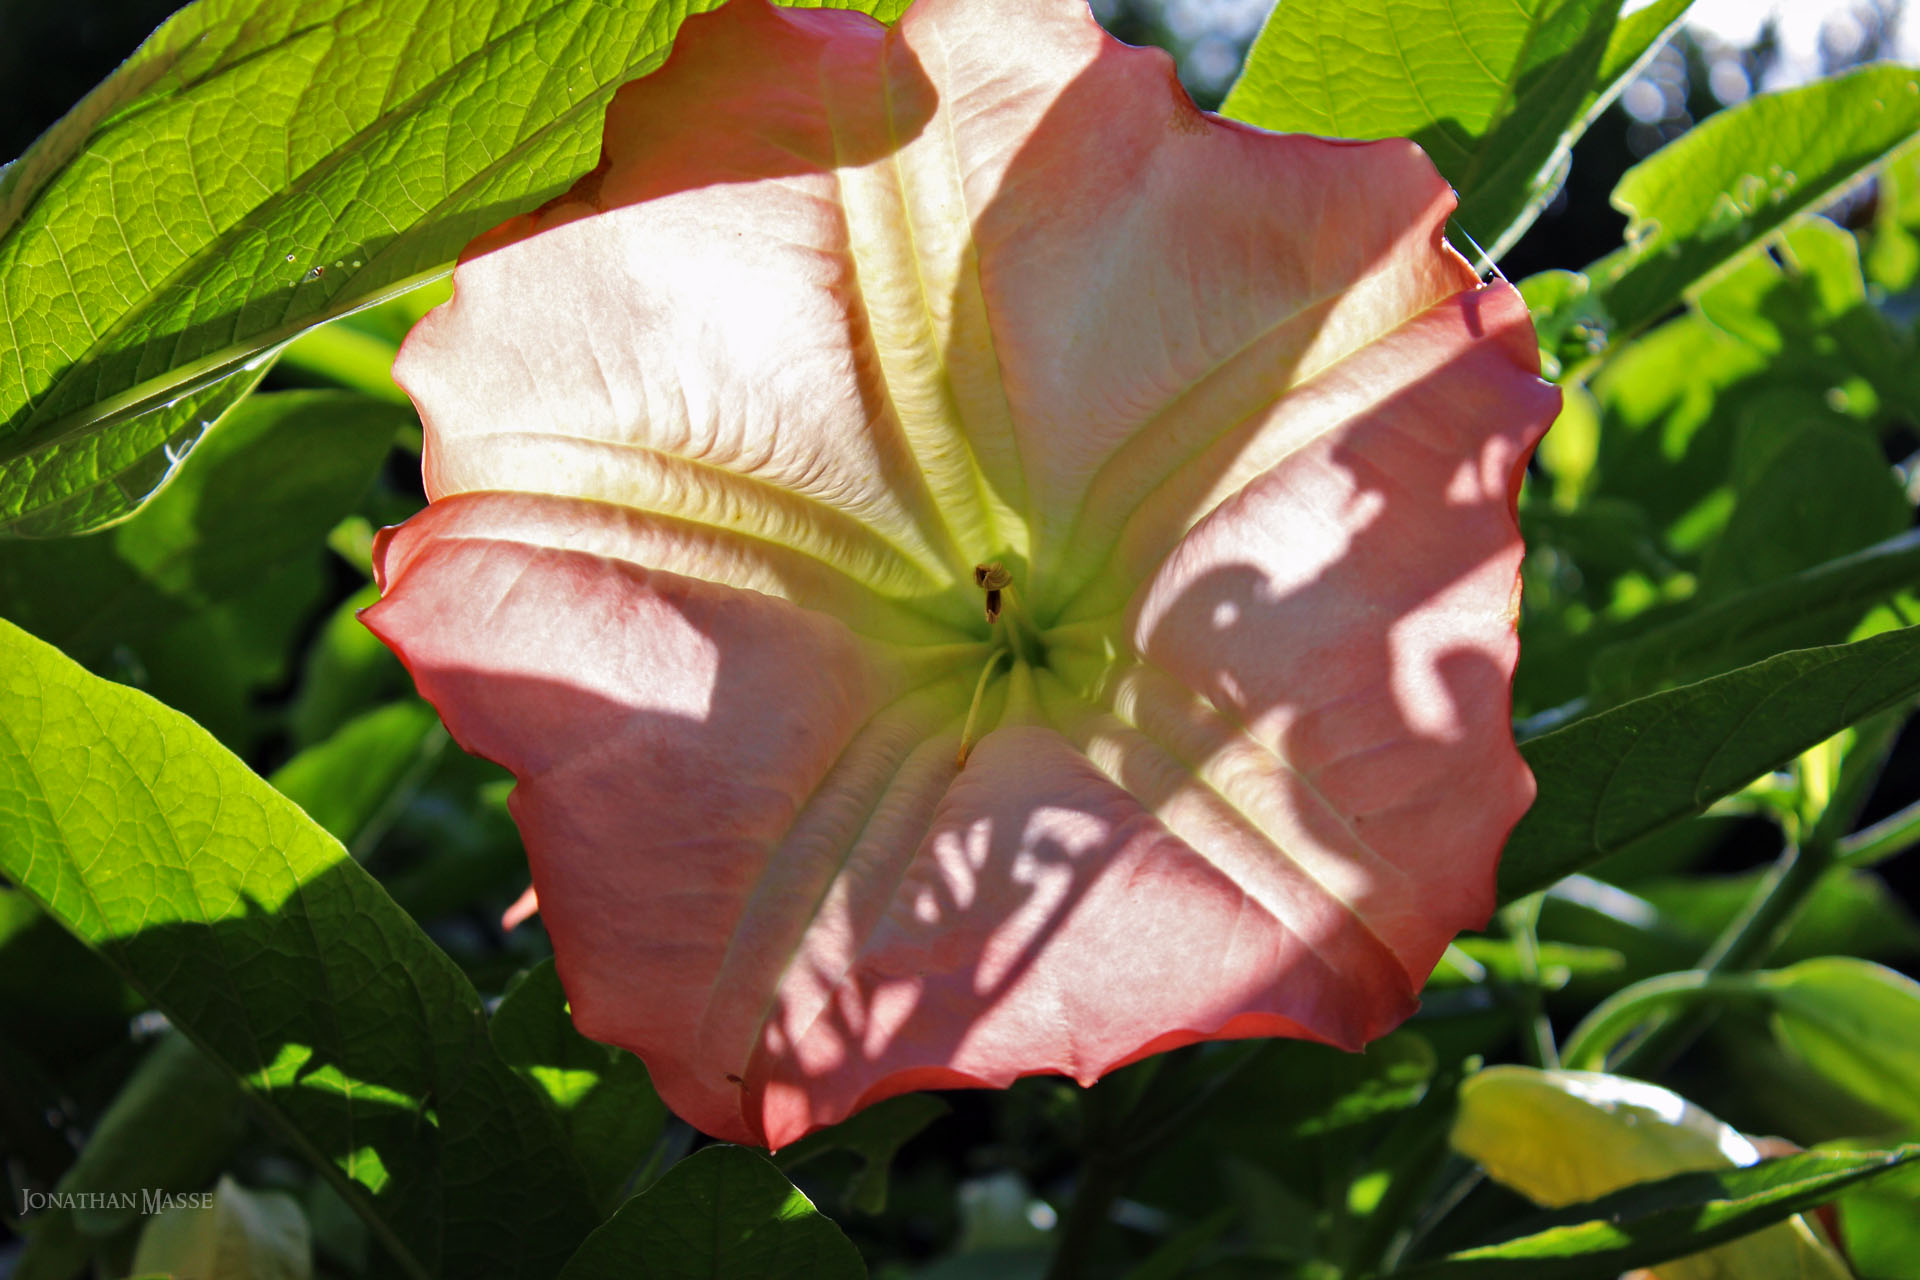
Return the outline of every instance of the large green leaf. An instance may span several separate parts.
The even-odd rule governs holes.
[[[853,1280],[866,1274],[858,1251],[833,1222],[824,1216],[761,1154],[741,1147],[721,1145],[705,1148],[677,1164],[647,1192],[632,1199],[587,1239],[561,1272],[560,1280],[771,1280]]]
[[[265,1102],[267,1112],[364,1216],[395,1270],[410,1276],[549,1276],[591,1224],[591,1200],[548,1104],[491,1049],[478,996],[457,969],[325,832],[188,720],[143,695],[89,675],[49,646],[0,622],[0,870],[106,957],[183,1030]]]
[[[599,1204],[609,1212],[659,1137],[668,1116],[639,1058],[622,1049],[588,1040],[573,1025],[563,991],[551,959],[517,977],[495,1010],[490,1026],[493,1042],[503,1058],[547,1095],[560,1115]]]
[[[1501,897],[1509,899],[1540,889],[1642,836],[1696,813],[1860,719],[1920,692],[1920,628],[1908,628],[1848,644],[1793,651],[1704,681],[1644,697],[1530,740],[1522,749],[1539,782],[1539,797],[1510,838],[1500,868]]]
[[[265,360],[127,420],[112,431],[50,436],[12,447],[0,437],[0,534],[44,538],[61,537],[107,526],[132,513],[170,479],[181,462],[262,381],[272,362]]]
[[[1413,137],[1462,195],[1456,221],[1496,258],[1515,242],[1562,180],[1571,146],[1686,2],[1669,0],[1619,23],[1617,0],[1286,0],[1277,6],[1251,50],[1241,77],[1224,102],[1224,114],[1273,130],[1358,138]]]
[[[1624,247],[1588,268],[1584,281],[1557,290],[1552,313],[1543,318],[1543,339],[1570,365],[1656,320],[1701,281],[1796,216],[1823,203],[1920,129],[1920,69],[1878,64],[1791,90],[1759,96],[1716,114],[1629,171],[1614,189],[1613,202],[1630,219]]]
[[[1782,1219],[1819,1206],[1843,1190],[1887,1175],[1920,1160],[1920,1143],[1885,1151],[1852,1153],[1808,1152],[1729,1170],[1689,1173],[1638,1185],[1552,1214],[1548,1224],[1517,1238],[1453,1254],[1438,1262],[1394,1273],[1419,1280],[1613,1280],[1623,1272],[1736,1240]]]
[[[615,87],[659,65],[683,16],[711,2],[564,0],[297,0],[265,7],[252,0],[202,0],[179,13],[0,178],[0,522],[42,509],[47,495],[97,490],[111,472],[127,475],[198,419],[139,416],[234,370],[312,327],[440,274],[474,235],[560,191],[595,162],[603,112]],[[71,531],[128,509],[100,503],[61,515],[47,531]]]

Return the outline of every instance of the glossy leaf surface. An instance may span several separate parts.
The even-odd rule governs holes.
[[[1689,290],[1799,214],[1814,208],[1886,157],[1920,127],[1920,70],[1877,63],[1798,88],[1757,96],[1716,114],[1623,175],[1611,199],[1630,220],[1625,245],[1578,276],[1564,278],[1541,329],[1550,349],[1571,365],[1657,320]]]
[[[1571,146],[1683,4],[1669,0],[1619,22],[1619,0],[1289,0],[1275,7],[1223,109],[1229,116],[1274,130],[1363,139],[1412,137],[1462,195],[1459,223],[1496,258],[1516,241],[1562,180]]]
[[[604,105],[617,85],[658,65],[689,5],[648,0],[611,6],[594,0],[296,0],[264,10],[250,0],[204,0],[181,11],[0,178],[0,501],[0,531],[26,520],[29,532],[70,533],[132,510],[166,444],[179,451],[233,394],[196,388],[313,327],[444,271],[464,243],[511,212],[558,191],[591,166]],[[225,398],[222,404],[143,414],[188,392]]]
[[[1494,1066],[1463,1083],[1452,1139],[1455,1149],[1481,1163],[1491,1177],[1546,1207],[1558,1208],[1678,1174],[1756,1164],[1760,1153],[1743,1136],[1670,1091],[1645,1082],[1597,1073]],[[1660,1280],[1845,1280],[1847,1269],[1804,1224],[1796,1221],[1658,1268]],[[1656,1262],[1694,1251],[1688,1235],[1699,1238],[1727,1208],[1672,1202],[1656,1197],[1649,1207],[1668,1218],[1663,1242],[1621,1214],[1602,1219],[1611,1230],[1576,1238],[1572,1252],[1639,1246],[1641,1261]],[[1553,1246],[1514,1251],[1537,1262],[1554,1254]],[[1595,1269],[1584,1274],[1615,1274],[1623,1267],[1610,1257]],[[1740,1198],[1715,1187],[1726,1201]]]
[[[577,1023],[643,1054],[668,1104],[709,1133],[776,1147],[892,1093],[1062,1071],[1085,1081],[1144,1054],[1207,1037],[1286,1033],[1355,1047],[1396,1024],[1453,933],[1486,917],[1498,844],[1532,794],[1507,730],[1519,469],[1555,408],[1518,295],[1478,278],[1439,238],[1451,193],[1413,147],[1268,136],[1199,114],[1158,55],[1110,41],[1076,0],[924,0],[891,31],[855,14],[794,14],[745,0],[689,24],[668,66],[615,99],[603,166],[567,197],[476,242],[456,274],[455,299],[410,336],[396,374],[424,412],[429,510],[380,543],[383,601],[367,614],[463,743],[519,775],[513,803]],[[1005,617],[990,625],[975,568],[1005,569]]]

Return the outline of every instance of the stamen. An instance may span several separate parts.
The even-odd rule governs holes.
[[[1031,662],[1017,618],[1021,612],[1015,594],[1011,572],[999,561],[976,564],[973,575],[977,586],[985,593],[985,619],[991,627],[1001,619],[1003,610],[1013,615],[1008,618],[1008,635],[1016,660],[1023,662]]]
[[[957,767],[964,768],[971,748],[973,727],[980,708],[989,679],[1000,659],[1008,654],[1008,649],[996,649],[990,655],[978,679],[964,725],[957,757]]]

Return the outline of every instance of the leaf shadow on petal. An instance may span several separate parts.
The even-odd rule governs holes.
[[[1355,1047],[1403,1019],[1449,937],[1491,910],[1493,860],[1532,790],[1507,728],[1519,473],[1558,396],[1538,382],[1524,306],[1441,247],[1431,169],[1392,146],[1376,152],[1426,184],[1382,253],[1418,239],[1439,293],[1373,325],[1390,358],[1312,346],[1329,317],[1310,276],[1323,258],[1359,256],[1337,209],[1300,233],[1304,305],[1256,324],[1298,327],[1265,370],[1239,369],[1239,409],[1144,446],[1165,465],[1137,494],[1121,484],[1094,552],[1119,565],[1083,578],[1112,591],[1111,608],[1072,618],[1032,665],[989,679],[967,765],[955,764],[969,696],[990,644],[937,657],[866,637],[807,603],[585,548],[474,536],[514,496],[474,492],[447,498],[382,544],[386,596],[366,619],[399,652],[462,744],[507,766],[558,968],[582,1031],[641,1053],[664,1100],[699,1128],[726,1139],[779,1147],[892,1093],[1062,1072],[1086,1081],[1145,1054],[1210,1037],[1287,1034]],[[1125,210],[1032,201],[1115,95],[1113,62],[1158,94],[1144,109],[1162,134],[1281,148],[1331,165],[1340,145],[1269,139],[1198,116],[1158,55],[1109,46],[1026,137],[972,228],[1050,220],[1069,238]],[[975,472],[1000,509],[1072,525],[1046,503],[1072,498],[1074,422],[1029,423],[1063,459],[1046,489],[1028,438]],[[1296,380],[1349,412],[1295,424],[1287,450],[1258,440],[1261,377],[1290,393]],[[993,265],[966,262],[946,315],[966,317],[982,301],[1004,365],[1015,330],[975,293]],[[1064,363],[1102,336],[1064,320],[1051,327]],[[861,368],[876,431],[899,425],[878,419],[877,358]],[[1227,362],[1268,358],[1242,335],[1222,339]],[[1232,310],[1171,295],[1139,299],[1146,308]],[[1106,295],[1080,322],[1131,324]],[[978,367],[979,349],[948,350],[943,370]],[[1009,373],[1009,419],[1019,427],[1023,372]],[[852,301],[847,331],[866,343],[870,318]],[[1306,375],[1291,365],[1310,349],[1324,358]],[[901,510],[922,509],[928,491],[899,495]]]

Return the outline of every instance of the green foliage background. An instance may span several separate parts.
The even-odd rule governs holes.
[[[526,875],[500,772],[455,750],[387,652],[360,627],[371,533],[418,508],[419,425],[385,373],[400,335],[445,289],[436,277],[471,234],[563,187],[592,162],[606,96],[659,62],[689,5],[587,0],[200,0],[82,99],[165,7],[47,8],[0,0],[0,154],[26,153],[0,183],[0,845],[0,1148],[10,1189],[0,1275],[43,1280],[211,1265],[223,1275],[654,1276],[1608,1276],[1720,1246],[1768,1276],[1846,1275],[1920,1277],[1920,993],[1909,847],[1920,840],[1920,752],[1902,736],[1920,684],[1920,534],[1913,527],[1920,430],[1920,71],[1883,63],[1728,108],[1685,94],[1701,124],[1637,161],[1612,98],[1656,55],[1683,0],[1621,12],[1615,0],[1282,0],[1222,110],[1265,128],[1418,138],[1464,197],[1454,231],[1520,281],[1568,408],[1541,450],[1520,505],[1529,548],[1516,721],[1542,794],[1508,846],[1495,925],[1455,945],[1411,1024],[1357,1056],[1299,1043],[1210,1044],[1147,1060],[1087,1090],[1039,1078],[1002,1093],[897,1098],[773,1157],[705,1142],[660,1106],[637,1059],[578,1036],[538,932],[497,926]],[[1554,1192],[1557,1132],[1533,1111],[1543,1090],[1637,1159],[1624,1190]],[[1678,1154],[1719,1121],[1620,1121],[1650,1095],[1813,1149],[1739,1169]],[[207,1193],[211,1208],[161,1222],[102,1196],[146,1188]],[[1165,34],[1152,7],[1108,6],[1124,35]],[[1701,78],[1699,50],[1658,55]],[[1827,1228],[1796,1216],[1833,1203]]]

